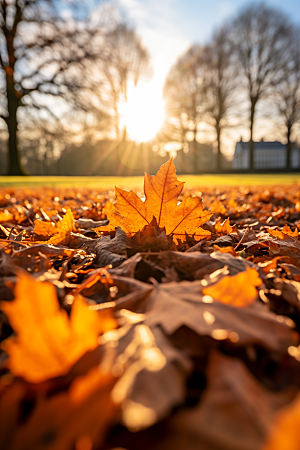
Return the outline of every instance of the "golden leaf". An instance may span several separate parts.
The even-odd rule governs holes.
[[[230,225],[230,222],[228,217],[227,219],[222,222],[216,222],[215,225],[215,229],[218,234],[225,235],[232,233],[233,229]]]
[[[211,286],[202,289],[202,294],[211,296],[214,300],[237,307],[245,307],[253,303],[257,296],[257,292],[256,287],[261,285],[262,281],[259,277],[258,273],[256,269],[247,267],[246,271],[241,272],[233,276],[226,276],[216,283]]]
[[[228,253],[235,257],[237,257],[239,256],[237,252],[236,252],[232,246],[222,247],[217,246],[219,245],[214,245],[214,248],[218,251],[222,253]]]
[[[8,221],[13,220],[13,215],[8,212],[2,211],[0,213],[0,222],[10,222]]]
[[[69,241],[71,232],[75,229],[74,226],[74,219],[72,211],[68,208],[67,212],[61,221],[55,223],[37,220],[35,223],[34,233],[43,236],[53,236],[45,243],[56,245],[60,244],[63,245],[67,245]]]
[[[56,234],[57,232],[57,228],[56,228],[54,223],[52,222],[45,221],[39,220],[34,221],[35,225],[33,232],[38,235],[41,236],[52,236]]]
[[[210,209],[216,213],[222,214],[223,215],[227,214],[228,211],[227,210],[223,204],[223,203],[217,200],[216,200],[210,205]]]
[[[130,236],[142,230],[145,225],[149,225],[155,216],[158,227],[165,228],[167,236],[172,235],[176,242],[177,239],[186,240],[186,235],[192,235],[196,241],[210,236],[210,232],[199,227],[207,221],[214,214],[208,211],[203,211],[203,206],[202,199],[197,197],[191,198],[187,198],[177,206],[177,199],[183,188],[184,183],[177,180],[176,175],[176,170],[172,158],[167,163],[163,165],[155,176],[145,175],[145,203],[132,191],[125,191],[116,187],[116,195],[117,201],[115,205],[116,212],[107,212],[107,216],[110,221],[109,227],[101,227],[97,228],[97,232],[102,232],[111,231],[111,227],[119,226]]]
[[[6,339],[1,345],[9,356],[8,365],[13,374],[21,377],[32,383],[38,383],[67,373],[74,363],[88,351],[97,348],[101,317],[96,311],[88,309],[84,299],[80,295],[76,296],[73,304],[70,319],[64,310],[60,309],[54,285],[47,282],[38,282],[26,273],[21,273],[15,289],[15,299],[11,302],[1,302],[0,306],[8,317],[11,325],[18,336]]]

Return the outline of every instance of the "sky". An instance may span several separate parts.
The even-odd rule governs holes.
[[[214,29],[226,20],[237,13],[244,5],[249,4],[249,0],[118,0],[124,9],[130,22],[134,25],[144,44],[150,52],[155,76],[160,76],[165,73],[181,54],[193,43],[203,44],[209,40]],[[270,0],[266,3],[281,10],[289,16],[300,25],[300,0]]]
[[[249,0],[118,0],[128,19],[130,24],[134,26],[143,43],[147,47],[150,54],[153,71],[153,78],[139,90],[141,96],[148,92],[148,98],[152,103],[151,109],[159,109],[154,106],[160,104],[159,108],[162,108],[162,91],[165,78],[170,68],[183,53],[194,43],[204,44],[210,40],[213,30],[225,21],[239,12],[243,6],[249,4]],[[282,11],[300,25],[300,0],[268,0],[267,4],[275,7]],[[250,0],[250,3],[257,3]]]

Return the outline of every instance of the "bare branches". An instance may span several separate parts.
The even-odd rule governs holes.
[[[254,6],[250,4],[240,12],[231,24],[232,33],[232,41],[237,64],[243,73],[245,78],[250,106],[249,116],[250,120],[250,168],[254,167],[254,155],[253,132],[255,116],[258,102],[272,93],[273,89],[281,83],[286,75],[285,67],[286,67],[288,50],[291,40],[291,35],[290,31],[292,27],[287,17],[281,12],[263,3]]]
[[[121,98],[126,98],[128,84],[131,80],[134,84],[146,72],[148,65],[148,54],[141,44],[134,31],[127,27],[120,15],[112,14],[112,10],[101,10],[107,16],[102,18],[100,10],[91,17],[81,4],[80,18],[76,17],[76,13],[72,16],[71,6],[69,6],[68,15],[64,16],[56,6],[55,0],[15,0],[9,4],[4,0],[0,0],[0,13],[2,44],[0,38],[0,65],[3,70],[7,104],[7,123],[9,135],[10,152],[17,158],[17,126],[19,118],[25,123],[32,111],[43,111],[51,121],[56,118],[61,121],[75,110],[78,117],[82,114],[92,114],[95,119],[108,123],[107,117],[111,115],[110,126],[119,127],[118,104]],[[20,172],[19,167],[11,169],[15,172]],[[22,107],[22,115],[18,113],[18,107]]]

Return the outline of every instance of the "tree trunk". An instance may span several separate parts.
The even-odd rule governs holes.
[[[188,160],[189,154],[184,152],[183,147],[181,151],[182,153],[182,173],[185,174],[189,173],[188,166]]]
[[[23,169],[20,161],[20,157],[18,149],[17,126],[17,112],[18,106],[16,100],[12,96],[8,94],[7,98],[8,102],[8,116],[6,121],[7,123],[9,138],[8,140],[9,158],[8,175],[26,175]]]
[[[291,128],[289,125],[287,128],[287,138],[286,155],[286,169],[291,169],[291,156],[292,150],[291,133]]]
[[[220,127],[218,127],[216,128],[217,134],[217,171],[220,172],[221,172],[222,168],[222,161],[221,144],[221,131]]]
[[[193,161],[194,171],[193,169],[194,174],[197,174],[198,172],[198,166],[197,149],[196,132],[196,128],[194,131],[194,136],[192,145],[193,151]]]
[[[18,142],[17,131],[18,127],[17,116],[17,112],[19,105],[19,100],[16,96],[14,88],[14,81],[12,76],[7,75],[6,78],[7,100],[8,117],[6,119],[9,137],[8,142],[9,158],[8,171],[7,175],[25,175],[25,171],[23,169],[21,164],[18,146]]]
[[[255,108],[255,104],[254,99],[251,98],[251,102],[250,119],[250,133],[249,152],[249,169],[252,170],[254,169],[254,149],[253,134],[254,122]]]

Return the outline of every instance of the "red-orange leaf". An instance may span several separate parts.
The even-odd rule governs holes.
[[[257,291],[256,287],[261,285],[262,281],[259,277],[258,273],[256,269],[247,267],[246,271],[241,272],[233,276],[226,276],[216,283],[211,286],[207,287],[202,290],[203,294],[211,296],[214,300],[237,307],[245,307],[253,303],[257,297]]]
[[[202,201],[199,197],[189,198],[177,205],[177,199],[183,188],[184,183],[177,180],[176,175],[176,171],[172,158],[167,163],[163,165],[155,176],[145,175],[145,203],[132,191],[127,192],[116,187],[116,193],[117,201],[115,205],[116,212],[107,212],[107,216],[110,221],[109,227],[101,227],[96,230],[100,232],[111,231],[112,226],[120,226],[130,236],[142,230],[145,225],[149,225],[155,216],[157,224],[160,228],[165,228],[167,237],[172,235],[176,242],[177,239],[186,240],[186,235],[192,235],[196,241],[210,236],[210,232],[199,227],[214,214],[208,211],[203,211],[203,205]]]
[[[226,220],[221,223],[222,222],[216,222],[215,225],[215,229],[218,234],[222,235],[226,235],[230,234],[233,230],[234,229],[230,226],[230,222],[228,217]]]
[[[283,409],[277,415],[273,425],[274,425],[265,445],[262,450],[299,450],[299,438],[300,416],[300,397],[299,394],[294,402]]]
[[[0,222],[8,222],[12,220],[13,220],[13,215],[8,212],[4,211],[1,211],[0,214]]]
[[[237,252],[236,252],[232,246],[222,247],[217,246],[219,245],[214,245],[214,248],[218,251],[222,253],[228,253],[235,257],[237,257],[239,256]]]

